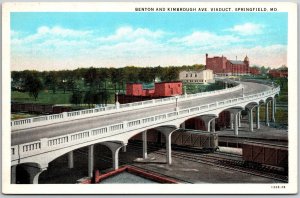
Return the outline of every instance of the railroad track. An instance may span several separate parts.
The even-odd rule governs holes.
[[[144,171],[147,172],[155,173],[159,175],[164,176],[168,178],[173,179],[180,182],[184,183],[188,183],[192,184],[191,182],[184,180],[183,179],[168,175],[164,174],[160,172],[155,171],[139,166],[132,164],[130,164],[130,166],[135,167]],[[103,155],[102,157],[101,155],[101,160],[107,162],[111,163],[112,162],[112,158],[111,156],[107,156]],[[83,155],[88,155],[88,152],[80,150],[80,149],[77,150],[73,152],[76,152]],[[119,159],[119,163],[123,165],[125,165],[129,163],[130,162],[126,161]]]
[[[211,153],[206,153],[196,152],[192,153],[184,151],[180,151],[172,150],[172,157],[191,161],[204,164],[211,165],[232,170],[249,174],[266,178],[272,179],[283,182],[288,182],[288,176],[284,175],[283,173],[272,167],[267,166],[263,166],[259,167],[245,165],[244,161],[243,161],[241,156],[233,154],[227,154],[220,152],[215,153],[217,154]],[[148,147],[148,152],[150,152],[161,155],[166,155],[166,150],[159,147],[156,147],[152,145]],[[141,149],[141,145],[134,144],[130,144],[130,147],[133,147]],[[236,159],[230,159],[231,157]]]

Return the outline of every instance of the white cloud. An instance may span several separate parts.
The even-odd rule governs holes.
[[[21,45],[28,44],[33,45],[36,43],[40,43],[46,41],[44,40],[57,39],[81,39],[91,35],[93,31],[86,31],[76,30],[64,28],[58,26],[50,27],[46,26],[42,26],[38,28],[37,27],[36,33],[28,35],[23,34],[19,32],[14,31],[13,30],[11,35],[12,37],[12,44],[15,45]]]
[[[192,34],[185,36],[181,38],[174,38],[169,41],[177,43],[184,45],[191,47],[191,46],[202,47],[209,46],[214,47],[218,47],[228,45],[234,43],[242,42],[240,41],[242,40],[238,37],[230,35],[218,35],[214,33],[205,31],[196,31],[198,32],[193,32]]]
[[[35,33],[30,35],[16,32],[12,33],[11,61],[13,70],[36,69],[42,70],[63,69],[74,69],[78,67],[101,66],[109,66],[120,67],[128,65],[146,66],[165,65],[188,65],[199,63],[205,64],[205,52],[212,56],[224,55],[233,60],[237,55],[241,60],[247,54],[250,59],[250,64],[254,64],[270,66],[278,66],[286,63],[286,46],[282,45],[273,45],[264,47],[260,46],[250,48],[246,48],[241,46],[247,40],[238,36],[228,35],[220,35],[212,32],[204,31],[197,31],[182,37],[173,34],[174,38],[170,38],[170,34],[161,30],[153,30],[145,28],[120,27],[109,35],[105,36],[98,35],[97,32],[68,29],[56,26],[55,27],[41,26]]]
[[[234,27],[225,30],[228,31],[239,34],[240,35],[244,35],[242,36],[249,35],[254,35],[263,33],[263,31],[264,25],[260,24],[252,23],[244,23],[244,24],[232,26]]]
[[[139,28],[133,29],[133,28],[129,26],[125,26],[117,29],[114,34],[105,37],[101,37],[97,39],[98,41],[107,42],[111,42],[124,41],[136,39],[141,38],[147,38],[156,39],[161,37],[166,33],[160,30],[153,31],[146,28]]]

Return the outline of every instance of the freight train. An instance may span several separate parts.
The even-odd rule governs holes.
[[[72,108],[68,106],[55,105],[51,104],[42,104],[24,103],[17,103],[13,102],[12,104],[11,102],[11,112],[17,112],[28,113],[47,114],[56,114],[64,112],[68,112],[72,110]]]

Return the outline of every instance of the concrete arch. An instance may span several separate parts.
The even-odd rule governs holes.
[[[245,108],[246,104],[245,106],[241,105],[242,106],[235,106],[224,109],[216,110],[215,113],[216,111],[218,115],[224,111],[229,111],[229,112],[234,109],[238,109],[245,110]]]
[[[249,107],[256,106],[260,103],[256,101],[254,101],[249,103],[245,106],[245,108]]]
[[[41,164],[34,162],[30,162],[26,163],[22,163],[11,167],[11,182],[12,184],[19,183],[30,184],[34,184],[38,183],[38,179],[40,174],[48,168],[46,167],[42,167]],[[23,172],[23,174],[20,174],[20,171]]]
[[[145,131],[149,130],[150,129],[156,129],[160,127],[166,127],[175,128],[179,128],[180,123],[178,123],[174,124],[176,123],[172,124],[166,125],[165,124],[153,127],[148,127],[142,130],[138,130],[130,132],[131,133],[124,134],[123,138],[127,140],[127,141],[136,135],[144,132]]]

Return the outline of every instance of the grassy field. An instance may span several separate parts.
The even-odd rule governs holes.
[[[12,101],[16,102],[29,103],[51,104],[68,104],[70,103],[69,100],[71,93],[71,92],[62,93],[64,92],[62,91],[58,91],[54,94],[53,95],[52,91],[42,91],[40,92],[38,97],[37,100],[34,100],[34,98],[30,97],[28,93],[26,92],[24,92],[12,91]]]

